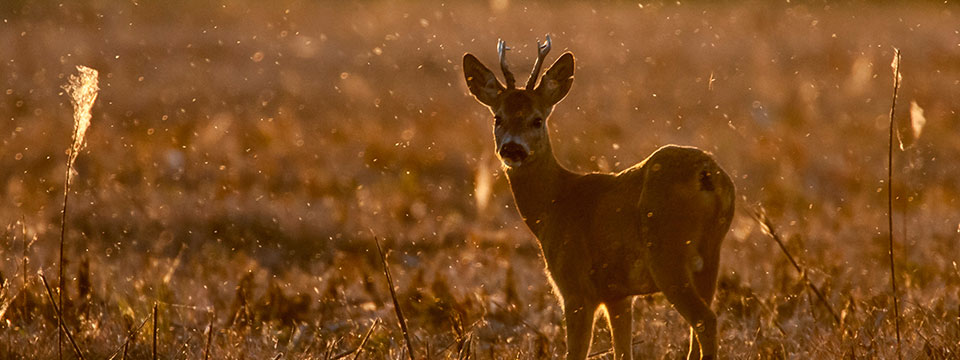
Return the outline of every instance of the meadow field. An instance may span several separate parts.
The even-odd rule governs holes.
[[[460,1],[421,3],[397,1],[92,1],[3,0],[0,7],[0,359],[57,359],[57,316],[38,274],[56,286],[64,169],[73,130],[73,109],[61,87],[80,64],[100,70],[100,90],[85,148],[77,158],[65,226],[64,320],[86,358],[150,358],[155,344],[162,359],[324,359],[355,358],[408,359],[374,238],[383,244],[417,359],[537,359],[562,357],[565,347],[561,308],[545,276],[537,242],[520,219],[494,149],[491,115],[468,94],[461,68],[463,53],[471,52],[488,65],[496,64],[498,37],[511,44],[510,65],[524,79],[536,57],[535,41],[550,32],[554,48],[548,63],[567,50],[577,56],[576,82],[548,122],[558,159],[578,171],[620,171],[666,144],[692,145],[711,151],[737,184],[738,213],[722,249],[719,290],[712,308],[718,313],[721,354],[729,359],[897,359],[887,241],[887,141],[893,77],[890,65],[895,48],[902,50],[902,79],[895,119],[903,130],[921,113],[927,124],[912,146],[894,151],[894,255],[900,303],[902,354],[907,359],[957,359],[960,351],[960,7],[951,2],[773,2],[751,1],[578,2]],[[676,359],[686,355],[688,326],[662,295],[635,301],[635,357]],[[821,289],[830,307],[823,304],[749,212],[760,205],[813,284]],[[594,335],[592,358],[612,358],[609,332],[600,328]],[[65,338],[62,357],[76,358]]]

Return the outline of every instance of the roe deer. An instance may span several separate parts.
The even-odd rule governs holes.
[[[464,54],[463,69],[469,91],[493,112],[496,151],[503,164],[519,212],[527,226],[538,239],[549,277],[563,307],[566,326],[567,359],[585,359],[592,339],[595,312],[602,304],[607,313],[612,333],[615,359],[632,359],[632,305],[634,296],[662,292],[691,327],[688,359],[716,359],[718,349],[717,318],[710,306],[716,287],[721,242],[730,227],[734,211],[735,190],[732,181],[707,152],[692,147],[664,146],[640,163],[618,173],[575,173],[561,166],[554,155],[545,122],[556,104],[564,98],[573,83],[574,58],[571,52],[565,53],[547,70],[538,84],[539,71],[552,44],[548,34],[545,44],[538,44],[538,57],[524,89],[517,88],[505,60],[507,48],[502,40],[498,43],[500,66],[506,81],[505,87],[473,54]]]

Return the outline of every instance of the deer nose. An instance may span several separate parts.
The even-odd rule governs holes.
[[[513,142],[508,142],[501,147],[499,154],[502,159],[508,160],[512,162],[519,163],[526,159],[528,153],[523,146],[517,143]]]

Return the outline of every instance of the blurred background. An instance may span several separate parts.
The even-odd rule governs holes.
[[[721,349],[734,358],[895,357],[887,252],[886,165],[894,47],[902,50],[902,82],[896,112],[897,127],[909,133],[911,120],[926,119],[922,134],[894,152],[895,243],[906,355],[950,359],[960,348],[958,245],[960,180],[957,103],[960,86],[960,8],[948,2],[521,2],[498,0],[486,2],[178,1],[4,1],[0,5],[0,192],[0,275],[7,281],[0,302],[10,308],[0,318],[0,356],[8,358],[55,357],[53,314],[35,273],[55,274],[66,154],[73,130],[71,106],[61,87],[79,64],[100,70],[100,92],[86,146],[77,161],[67,221],[67,314],[82,346],[92,355],[109,356],[157,302],[162,314],[161,350],[170,357],[197,357],[213,324],[213,356],[272,356],[278,352],[303,358],[329,358],[356,349],[374,318],[383,318],[364,351],[372,358],[399,358],[404,351],[373,239],[377,236],[386,248],[419,356],[447,358],[464,351],[478,358],[544,358],[564,353],[560,308],[544,276],[537,242],[521,223],[493,148],[491,115],[466,92],[461,57],[469,51],[494,69],[498,37],[514,48],[507,57],[515,74],[527,74],[536,58],[536,40],[550,33],[554,49],[548,63],[567,50],[577,56],[576,83],[548,122],[559,162],[578,171],[620,171],[666,144],[694,145],[712,152],[736,182],[741,210],[723,247],[720,294],[714,304],[721,318]],[[637,357],[678,357],[685,353],[686,326],[661,295],[637,301]],[[838,325],[746,210],[761,203],[795,255],[843,319]],[[130,353],[147,355],[149,331],[140,331]],[[592,349],[607,349],[610,335],[599,329]]]

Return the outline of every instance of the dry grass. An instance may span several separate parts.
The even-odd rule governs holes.
[[[624,169],[667,142],[709,148],[734,178],[746,204],[763,203],[790,251],[840,314],[841,328],[756,223],[741,213],[723,248],[720,288],[714,307],[720,315],[721,350],[731,358],[893,358],[896,352],[887,252],[885,162],[891,76],[888,66],[894,46],[903,51],[901,102],[916,102],[928,124],[911,149],[894,154],[895,254],[905,358],[955,358],[960,350],[960,271],[957,267],[960,143],[954,138],[960,125],[955,94],[960,93],[960,8],[949,4],[769,4],[761,3],[565,4],[512,3],[504,10],[463,1],[443,4],[227,1],[213,6],[189,2],[64,2],[11,0],[0,3],[0,163],[1,283],[0,358],[56,358],[56,316],[35,273],[56,267],[63,157],[71,139],[72,108],[58,90],[79,63],[100,70],[100,92],[70,195],[63,309],[66,325],[88,358],[150,358],[153,333],[140,328],[158,303],[157,348],[160,358],[333,358],[350,356],[365,339],[361,357],[398,359],[407,353],[397,324],[388,320],[363,339],[374,320],[395,318],[370,229],[382,236],[416,354],[428,358],[541,358],[563,353],[560,307],[550,291],[533,237],[523,228],[493,154],[490,118],[467,95],[459,66],[463,52],[475,52],[485,63],[495,63],[496,38],[515,44],[514,67],[533,64],[535,39],[551,32],[556,50],[570,49],[578,56],[577,82],[550,122],[560,160],[583,171]],[[636,355],[677,358],[685,351],[683,322],[661,296],[637,301]],[[601,330],[592,350],[600,355],[609,345],[609,334]],[[896,113],[900,128],[910,128],[906,110]]]
[[[86,145],[85,137],[91,123],[92,109],[99,92],[98,81],[98,72],[94,69],[81,65],[76,67],[80,76],[70,75],[68,83],[62,87],[64,91],[69,97],[74,110],[73,116],[74,130],[65,168],[65,174],[63,198],[61,210],[60,233],[60,239],[58,251],[58,277],[57,298],[58,326],[61,330],[65,330],[62,314],[62,299],[64,284],[63,272],[66,225],[70,188],[73,178],[74,167],[75,161],[80,152]],[[62,358],[62,331],[58,330],[58,358]],[[75,349],[78,357],[84,357],[70,337],[71,343]]]

